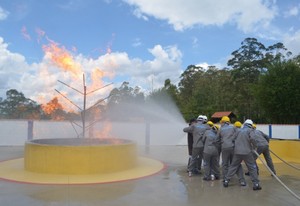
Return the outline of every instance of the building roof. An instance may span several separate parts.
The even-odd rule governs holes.
[[[222,118],[224,116],[229,116],[227,117],[234,116],[236,115],[232,112],[230,111],[223,111],[221,112],[216,112],[210,117],[215,118]]]
[[[236,115],[231,111],[223,111],[219,112],[216,112],[212,115],[210,120],[215,123],[219,122],[223,116],[227,116],[231,119],[236,118]]]

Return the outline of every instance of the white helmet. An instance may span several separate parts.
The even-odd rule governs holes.
[[[204,122],[207,122],[208,120],[207,116],[203,115],[203,118]]]
[[[244,125],[251,127],[253,127],[253,121],[251,119],[247,119],[244,123]]]
[[[199,115],[197,119],[199,121],[207,122],[207,116],[203,115]]]
[[[203,121],[204,116],[203,115],[199,115],[197,118],[198,121]]]

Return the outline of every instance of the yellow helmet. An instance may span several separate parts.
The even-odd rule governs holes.
[[[207,124],[211,127],[214,125],[212,121],[208,121]]]
[[[240,128],[241,128],[242,124],[242,123],[238,121],[237,120],[234,124],[235,127]]]
[[[253,124],[252,126],[255,130],[256,128],[256,124]]]
[[[221,120],[220,119],[220,123],[230,122],[230,118],[227,116],[223,116]]]
[[[218,131],[220,128],[220,126],[216,124],[213,124],[212,129],[213,127],[213,129]]]

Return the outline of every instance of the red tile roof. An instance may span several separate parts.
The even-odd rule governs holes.
[[[220,112],[216,112],[210,117],[215,118],[222,118],[224,116],[228,116],[232,115],[236,116],[230,111],[224,111]]]

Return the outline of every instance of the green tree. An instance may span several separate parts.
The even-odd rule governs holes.
[[[186,120],[188,120],[192,118],[197,117],[202,110],[204,109],[200,107],[203,105],[201,95],[202,92],[198,90],[201,88],[201,84],[202,84],[200,80],[203,75],[206,71],[201,66],[189,65],[186,70],[182,73],[180,77],[180,81],[178,85],[178,89],[179,93],[178,97],[179,105],[181,112]]]
[[[256,86],[256,94],[261,106],[265,112],[265,114],[269,119],[271,123],[300,123],[300,106],[300,89],[299,85],[300,79],[300,60],[296,58],[291,60],[285,61],[279,61],[274,63],[268,67],[268,71],[266,73],[261,75],[258,86]]]
[[[107,103],[106,111],[106,115],[107,117],[119,120],[126,120],[132,118],[137,118],[140,114],[135,108],[141,106],[145,103],[145,99],[144,94],[141,90],[141,88],[137,86],[133,88],[129,86],[129,82],[123,82],[123,84],[118,88],[114,88],[110,93]]]
[[[275,62],[284,60],[292,54],[287,50],[282,43],[277,43],[268,47],[267,47],[258,41],[254,38],[247,38],[240,44],[242,45],[239,49],[232,52],[232,58],[226,64],[232,68],[232,82],[234,93],[238,95],[235,96],[235,100],[238,104],[237,105],[241,115],[245,118],[262,119],[261,111],[260,107],[254,95],[254,86],[256,85],[261,74],[262,73],[266,72],[270,65]]]
[[[0,113],[2,118],[13,119],[39,119],[42,113],[40,105],[39,105],[34,101],[30,99],[25,97],[23,93],[19,92],[15,89],[11,89],[6,92],[6,99],[0,102]]]
[[[163,87],[155,90],[148,95],[146,99],[146,103],[150,103],[148,104],[154,103],[158,105],[165,110],[171,112],[169,113],[173,112],[173,108],[174,109],[178,110],[178,94],[177,87],[173,84],[172,84],[170,79],[166,79]]]

